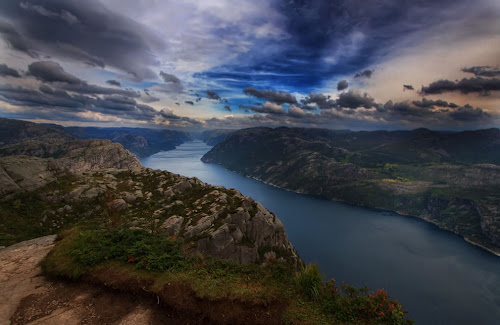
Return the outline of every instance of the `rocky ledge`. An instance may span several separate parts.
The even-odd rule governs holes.
[[[56,160],[30,157],[8,157],[0,159],[0,209],[6,213],[4,229],[18,229],[0,234],[6,245],[15,242],[17,238],[23,239],[20,230],[38,236],[53,233],[74,223],[102,226],[121,226],[146,229],[152,233],[178,237],[188,242],[193,253],[214,256],[245,264],[281,258],[297,263],[299,259],[285,232],[284,226],[277,217],[252,199],[243,195],[236,190],[208,185],[195,178],[189,178],[163,171],[141,168],[128,170],[118,169],[107,169],[76,174],[60,168]]]

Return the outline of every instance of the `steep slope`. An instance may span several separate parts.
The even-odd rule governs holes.
[[[393,210],[401,213],[420,217],[458,234],[475,243],[486,247],[496,252],[500,252],[500,187],[500,166],[496,165],[500,150],[500,132],[496,129],[461,132],[457,133],[431,131],[424,129],[409,131],[384,131],[362,132],[283,128],[254,128],[234,132],[205,155],[201,161],[220,164],[229,169],[283,188],[302,193],[317,195],[354,204]]]

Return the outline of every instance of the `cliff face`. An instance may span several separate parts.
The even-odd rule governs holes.
[[[15,242],[27,233],[38,236],[53,233],[75,222],[105,225],[110,223],[122,226],[147,229],[157,234],[179,237],[192,242],[192,250],[201,254],[214,256],[245,264],[276,258],[284,258],[295,263],[299,261],[279,219],[258,203],[236,191],[208,185],[195,178],[188,178],[166,172],[142,168],[128,170],[118,169],[107,169],[79,174],[67,174],[67,165],[62,169],[59,159],[44,159],[32,157],[6,157],[0,159],[0,207],[4,220],[0,227],[0,238],[5,243]],[[73,162],[72,167],[79,165]]]
[[[59,152],[61,153],[61,157],[55,160],[56,164],[61,168],[75,173],[98,170],[104,168],[109,168],[128,169],[142,167],[141,163],[120,144],[112,142],[108,140],[74,140],[60,147]]]
[[[234,132],[213,148],[201,160],[205,162],[221,164],[227,168],[273,185],[297,192],[316,195],[359,205],[392,210],[401,213],[420,217],[463,236],[469,240],[500,253],[500,192],[500,166],[496,165],[500,140],[500,134],[497,129],[450,133],[435,132],[423,129],[408,131],[384,131],[362,132],[280,128],[254,128]]]

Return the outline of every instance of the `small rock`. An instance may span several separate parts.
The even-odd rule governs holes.
[[[120,211],[124,210],[128,208],[128,204],[124,201],[126,200],[119,198],[121,199],[116,199],[110,202],[108,205],[110,208],[115,210]]]

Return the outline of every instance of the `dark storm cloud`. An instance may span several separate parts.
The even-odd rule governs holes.
[[[69,44],[58,44],[58,49],[60,56],[66,57],[70,57],[91,66],[97,66],[103,68],[106,66],[103,60],[97,57],[93,56],[81,49],[76,47]]]
[[[460,107],[450,113],[450,115],[454,120],[465,121],[476,121],[490,118],[492,116],[480,108],[475,108],[469,105],[465,105],[464,107]]]
[[[248,87],[242,91],[247,95],[262,99],[278,104],[285,104],[283,103],[293,104],[298,103],[296,99],[292,94],[279,91],[276,91],[268,89],[258,90],[253,87]]]
[[[356,73],[354,76],[354,78],[371,78],[372,75],[374,70],[370,70],[368,69],[361,72]]]
[[[250,111],[249,105],[240,104],[239,103],[238,108],[242,110],[246,113],[249,113]]]
[[[9,67],[5,64],[0,64],[0,76],[8,76],[18,78],[22,77],[21,76],[18,71]]]
[[[58,63],[51,61],[39,61],[31,63],[28,67],[29,76],[30,75],[43,82],[54,83],[57,88],[68,91],[95,96],[96,95],[110,95],[115,94],[134,98],[141,97],[139,93],[130,89],[119,89],[107,87],[103,87],[96,85],[90,84],[65,71]],[[113,79],[108,82],[118,82]]]
[[[185,103],[190,105],[194,105],[194,102],[192,101],[185,101]]]
[[[196,120],[186,117],[182,117],[177,115],[173,113],[173,111],[165,108],[159,112],[155,117],[155,123],[166,124],[175,127],[198,127],[202,125],[202,123]]]
[[[429,107],[419,107],[412,104],[411,102],[407,101],[397,102],[395,103],[391,100],[384,104],[383,109],[381,107],[376,111],[383,111],[387,113],[385,117],[389,117],[392,121],[397,115],[397,119],[402,118],[416,117],[423,118],[433,114],[433,110]]]
[[[75,0],[29,0],[21,2],[15,1],[0,1],[0,15],[7,20],[0,21],[0,32],[3,39],[14,49],[34,57],[41,53],[52,56],[68,58],[99,66],[111,66],[127,73],[132,78],[137,81],[147,78],[153,79],[156,75],[150,67],[158,64],[154,53],[162,50],[166,47],[164,41],[146,27],[130,19],[110,11],[98,1],[94,0],[83,1]]]
[[[39,62],[34,62],[29,65],[28,68],[29,73],[36,78],[42,81],[49,82],[62,82],[74,85],[82,84],[82,80],[66,72],[58,63],[51,61],[37,61]]]
[[[264,104],[248,105],[239,104],[239,108],[244,110],[246,112],[252,111],[258,113],[268,114],[275,115],[282,115],[286,114],[282,106],[278,104],[270,102],[265,102]]]
[[[337,90],[339,91],[344,90],[348,88],[348,84],[347,80],[342,80],[338,82],[337,86]]]
[[[59,108],[68,109],[73,109],[82,108],[93,99],[82,96],[72,96],[62,90],[54,90],[47,86],[40,87],[40,91],[25,88],[18,86],[0,85],[0,96],[4,101],[16,106],[39,107],[43,107],[57,112]]]
[[[159,75],[163,79],[164,83],[165,84],[157,84],[150,89],[164,93],[171,94],[178,94],[183,92],[183,88],[181,80],[177,77],[175,75],[160,71]]]
[[[407,84],[403,85],[403,90],[414,90],[414,87],[411,85],[405,85]]]
[[[67,11],[63,10],[59,13],[57,12],[53,12],[47,9],[40,5],[35,5],[31,4],[28,2],[21,2],[20,7],[28,11],[32,11],[41,15],[51,18],[61,19],[68,23],[69,24],[74,24],[79,22],[78,18],[73,15]]]
[[[423,98],[422,101],[415,101],[411,102],[416,106],[421,107],[431,107],[435,106],[442,107],[457,107],[457,105],[453,103],[450,103],[450,104],[446,101],[438,99],[439,100],[429,100],[425,98]]]
[[[468,79],[465,78],[456,82],[448,80],[440,80],[432,83],[426,87],[422,87],[421,92],[424,94],[440,94],[446,92],[459,91],[465,94],[476,92],[484,95],[488,95],[492,91],[496,91],[500,90],[500,79],[495,78],[491,78],[487,79],[480,77],[477,77]]]
[[[162,71],[161,70],[159,74],[162,79],[163,79],[165,83],[170,83],[179,84],[181,83],[180,79],[175,76],[176,75],[166,73]]]
[[[26,38],[19,34],[15,27],[6,21],[0,19],[0,34],[5,42],[13,49],[18,51],[23,52],[31,57],[38,57],[38,53],[34,49],[32,44]],[[0,7],[2,4],[0,2]]]
[[[337,105],[344,108],[348,108],[355,109],[361,107],[366,108],[370,108],[374,107],[376,103],[375,103],[374,99],[367,94],[352,90],[341,94],[340,95],[336,102]]]
[[[136,102],[135,98],[141,97],[140,93],[130,89],[120,89],[97,86],[86,82],[67,72],[56,62],[48,61],[38,61],[29,65],[27,78],[35,78],[42,81],[37,90],[19,86],[0,85],[0,99],[12,105],[17,106],[26,114],[31,117],[40,117],[39,113],[46,117],[51,113],[56,118],[69,118],[73,116],[75,120],[92,119],[88,113],[101,113],[125,119],[152,121],[157,113],[155,109],[149,106]],[[80,113],[86,113],[85,117]]]
[[[304,105],[304,108],[309,106],[306,105],[309,104],[314,104],[319,107],[317,108],[324,109],[328,109],[332,108],[336,106],[336,101],[330,99],[330,96],[326,96],[322,94],[318,94],[312,93],[300,102]]]
[[[500,69],[489,66],[472,66],[474,67],[467,68],[463,68],[462,71],[467,73],[471,73],[475,75],[475,76],[492,77],[500,76]]]
[[[376,115],[390,121],[409,121],[417,123],[421,125],[452,125],[453,122],[470,123],[480,122],[485,123],[491,119],[491,115],[479,107],[475,108],[468,104],[462,107],[454,104],[448,104],[448,108],[444,109],[435,109],[433,105],[425,106],[418,106],[414,104],[415,102],[406,101],[394,103],[392,101],[388,101],[384,106],[377,110]]]
[[[106,83],[114,86],[121,87],[121,83],[119,81],[115,80],[107,80]]]
[[[214,91],[210,90],[208,90],[206,91],[207,97],[208,99],[215,100],[220,100],[218,101],[222,100],[220,96]]]
[[[11,105],[20,106],[23,110],[27,110],[32,116],[37,117],[40,110],[44,112],[51,112],[53,118],[58,118],[62,112],[74,114],[74,119],[79,120],[77,113],[88,112],[107,114],[117,117],[128,119],[152,121],[157,113],[152,107],[138,103],[132,98],[122,95],[113,94],[108,96],[98,97],[87,96],[79,94],[71,94],[64,90],[60,89],[54,89],[46,85],[41,85],[38,90],[24,88],[7,85],[0,85],[0,98]]]

